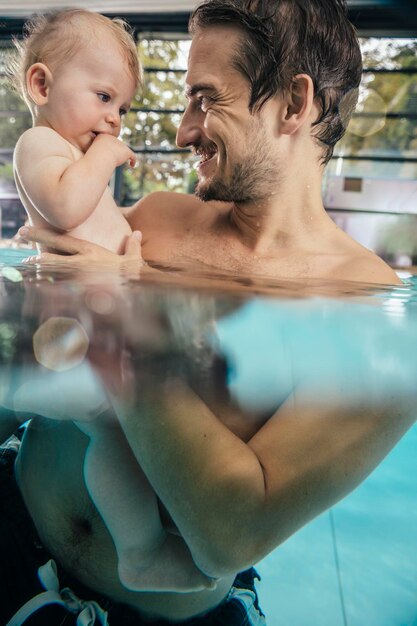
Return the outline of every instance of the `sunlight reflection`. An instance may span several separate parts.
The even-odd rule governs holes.
[[[39,364],[49,369],[57,371],[63,371],[71,369],[80,364],[85,359],[89,344],[89,339],[87,334],[80,322],[74,318],[64,317],[51,317],[38,328],[33,336],[33,349],[35,357]]]

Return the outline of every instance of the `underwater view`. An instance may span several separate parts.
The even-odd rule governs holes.
[[[18,483],[42,540],[65,561],[66,545],[51,548],[46,521],[43,532],[36,515],[48,515],[48,499],[73,497],[84,481],[100,513],[87,511],[80,518],[76,541],[82,549],[78,558],[65,566],[86,587],[102,586],[100,572],[88,565],[95,545],[83,547],[83,533],[96,526],[107,534],[106,545],[115,560],[113,542],[119,558],[120,600],[130,602],[127,587],[141,589],[142,581],[131,579],[117,538],[135,512],[129,500],[131,491],[129,465],[140,457],[158,499],[156,510],[145,480],[141,487],[149,516],[159,517],[175,538],[179,531],[195,545],[195,562],[205,562],[205,550],[189,524],[194,512],[184,501],[188,481],[201,484],[191,503],[197,508],[215,486],[207,483],[211,463],[220,477],[236,464],[223,443],[198,475],[191,461],[183,463],[188,439],[201,418],[196,409],[217,414],[234,435],[247,443],[269,418],[289,420],[280,410],[289,403],[297,408],[279,441],[271,437],[270,452],[278,465],[286,455],[294,463],[292,442],[302,435],[306,474],[318,476],[300,490],[301,510],[288,501],[274,513],[278,530],[255,567],[261,579],[257,584],[260,605],[270,626],[311,625],[388,626],[417,624],[417,515],[416,428],[412,426],[417,390],[417,279],[403,272],[403,286],[378,287],[340,281],[281,281],[175,268],[161,274],[161,280],[139,279],[125,275],[21,265],[25,250],[4,249],[1,256],[0,390],[4,424],[11,410],[20,415],[23,443],[17,471]],[[106,460],[94,449],[94,441],[120,441],[118,421],[129,437],[141,419],[148,452],[129,446],[120,453],[107,444]],[[376,414],[386,421],[387,448],[370,444],[365,454],[356,450],[357,433],[361,438]],[[164,603],[169,603],[170,592],[144,593],[140,610],[164,612]],[[165,415],[161,431],[151,431],[161,416],[162,394],[166,392],[173,419],[182,425],[177,435]],[[83,477],[72,466],[69,454],[80,456],[79,441],[85,454]],[[223,594],[220,575],[211,589],[202,593]],[[9,619],[6,594],[2,590],[2,617]],[[186,388],[199,401],[194,404],[183,395]],[[203,438],[218,437],[208,424]],[[106,484],[106,498],[99,496],[102,481]],[[316,481],[326,485],[313,496]],[[228,524],[226,510],[218,524]],[[182,618],[184,607],[178,602],[178,615]],[[112,406],[118,417],[109,417]],[[351,438],[351,452],[345,444]]]

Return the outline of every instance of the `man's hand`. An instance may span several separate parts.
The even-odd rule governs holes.
[[[136,231],[127,239],[124,254],[118,255],[98,245],[78,239],[69,235],[57,233],[50,229],[24,226],[18,231],[20,236],[27,241],[39,243],[57,251],[57,254],[46,252],[24,259],[26,264],[35,265],[39,264],[43,266],[51,265],[55,266],[78,267],[86,269],[94,268],[99,269],[129,270],[138,273],[145,264],[142,257],[141,248],[142,235],[140,231]]]
[[[101,133],[96,136],[91,147],[99,145],[100,150],[111,152],[114,156],[115,160],[115,167],[122,165],[127,162],[132,168],[136,163],[136,155],[124,142],[110,134],[105,133]]]

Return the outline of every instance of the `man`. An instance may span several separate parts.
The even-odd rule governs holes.
[[[336,395],[329,403],[313,397],[307,381],[295,389],[272,415],[249,416],[208,385],[204,373],[190,385],[178,375],[166,384],[150,366],[146,371],[135,371],[140,392],[121,384],[112,389],[120,424],[138,461],[167,512],[167,525],[179,529],[198,567],[210,577],[219,578],[216,590],[185,594],[146,594],[126,592],[117,580],[115,554],[108,533],[92,507],[82,482],[81,471],[86,443],[79,431],[68,422],[41,433],[33,428],[26,434],[18,464],[20,490],[43,543],[66,572],[103,595],[131,606],[145,614],[177,621],[204,614],[195,624],[263,624],[263,619],[253,593],[249,604],[238,598],[239,610],[233,617],[215,611],[231,608],[229,590],[235,574],[261,559],[302,525],[354,488],[377,464],[413,422],[411,400],[404,397],[403,402],[344,405]],[[196,9],[191,19],[192,40],[187,77],[188,105],[178,132],[178,145],[191,147],[200,157],[198,199],[174,194],[154,194],[137,203],[127,215],[133,230],[141,230],[143,259],[160,264],[187,262],[245,274],[286,278],[348,280],[379,284],[398,283],[396,275],[385,263],[340,232],[324,212],[320,194],[323,167],[346,127],[361,74],[360,54],[353,28],[348,22],[342,0],[209,0]],[[28,228],[23,235],[69,256],[41,254],[41,262],[138,268],[141,240],[130,238],[125,255],[118,257],[97,246],[44,230]],[[253,576],[245,586],[252,591]]]
[[[207,2],[197,9],[189,24],[194,35],[189,60],[187,79],[188,104],[177,135],[178,146],[190,146],[200,158],[197,194],[203,203],[192,197],[166,193],[152,194],[135,205],[128,214],[132,228],[143,231],[143,256],[147,261],[167,262],[192,259],[208,266],[278,278],[326,278],[390,284],[400,282],[394,272],[372,253],[356,243],[336,227],[324,210],[321,197],[321,185],[324,166],[330,158],[335,144],[344,133],[356,101],[362,66],[359,48],[353,27],[346,19],[343,0],[324,0],[320,2]],[[46,238],[58,251],[75,254],[75,259],[65,259],[65,264],[97,258],[98,263],[124,263],[127,259],[115,259],[95,247],[80,244],[71,239],[32,229],[29,237],[41,242]],[[61,257],[46,255],[44,261],[63,262]]]

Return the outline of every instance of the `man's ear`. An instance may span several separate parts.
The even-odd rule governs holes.
[[[311,77],[306,74],[301,74],[294,77],[290,88],[285,98],[285,106],[282,111],[282,116],[280,122],[280,130],[282,134],[290,135],[297,131],[311,115],[314,105],[314,86]]]
[[[49,88],[52,81],[52,74],[48,67],[42,63],[35,63],[28,68],[26,75],[26,85],[29,96],[34,103],[39,106],[45,105],[48,101],[49,92]]]

